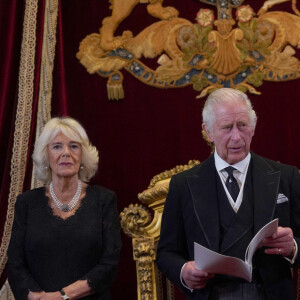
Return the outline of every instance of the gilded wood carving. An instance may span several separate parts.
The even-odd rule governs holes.
[[[180,165],[170,170],[161,173],[153,177],[148,188],[138,195],[139,199],[147,208],[140,204],[130,205],[120,214],[122,228],[125,234],[132,238],[133,252],[133,257],[136,262],[137,281],[138,289],[138,300],[151,300],[164,299],[162,295],[162,285],[160,277],[155,264],[157,243],[160,235],[161,220],[165,201],[169,188],[169,183],[172,176],[173,175],[188,169],[200,163],[198,160],[191,160],[187,165]],[[167,281],[168,299],[173,299],[171,284]]]
[[[92,33],[81,41],[77,57],[86,68],[89,73],[96,73],[103,77],[108,78],[108,99],[120,99],[124,98],[122,83],[123,78],[122,71],[125,70],[144,83],[154,87],[163,88],[177,88],[192,85],[193,89],[199,92],[197,98],[204,97],[214,89],[222,87],[230,87],[257,94],[261,94],[256,88],[262,85],[264,80],[269,81],[283,81],[296,79],[300,77],[300,64],[295,55],[296,51],[300,46],[300,14],[296,6],[296,0],[267,0],[256,14],[249,5],[242,5],[246,0],[198,0],[208,6],[201,8],[196,15],[190,17],[197,20],[195,24],[186,19],[180,18],[178,10],[173,7],[163,7],[163,0],[110,0],[112,12],[111,16],[104,18],[99,33]],[[148,13],[160,19],[134,36],[131,31],[125,30],[121,36],[115,36],[115,32],[120,23],[128,16],[139,2],[146,2]],[[294,14],[280,11],[268,11],[275,4],[291,1]],[[156,59],[159,65],[156,69],[152,69],[141,62],[142,57]],[[237,17],[233,19],[233,11]],[[217,13],[215,18],[215,8]]]

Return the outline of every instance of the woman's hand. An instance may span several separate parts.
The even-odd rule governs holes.
[[[34,292],[30,291],[28,295],[27,300],[61,300],[62,298],[60,292],[51,292],[47,293],[43,291],[44,292]]]
[[[47,292],[49,293],[45,293],[41,296],[40,300],[61,300],[62,298],[61,293],[59,292]]]
[[[29,293],[27,297],[28,300],[40,300],[43,294],[45,294],[44,290],[43,292],[35,292],[29,291]]]

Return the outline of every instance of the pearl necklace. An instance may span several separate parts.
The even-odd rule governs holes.
[[[71,201],[67,204],[62,203],[57,197],[55,193],[54,193],[52,181],[50,184],[49,187],[50,194],[53,200],[55,206],[60,210],[64,212],[68,212],[72,211],[78,202],[81,194],[82,188],[82,184],[81,180],[78,180],[78,184],[76,192]]]

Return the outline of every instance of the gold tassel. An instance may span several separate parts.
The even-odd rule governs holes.
[[[107,84],[107,91],[108,99],[111,100],[120,100],[124,98],[124,91],[122,83],[123,79],[123,76],[121,72],[117,71],[118,72],[114,72],[109,78]]]
[[[110,84],[108,81],[107,85],[107,89],[108,99],[111,100],[120,100],[124,98],[124,92],[122,84],[119,83],[115,84]]]

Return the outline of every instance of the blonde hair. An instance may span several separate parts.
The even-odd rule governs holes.
[[[85,130],[79,122],[72,118],[68,117],[56,117],[48,121],[36,142],[35,148],[32,156],[35,169],[35,175],[38,180],[46,184],[50,183],[52,178],[51,168],[49,166],[49,161],[47,147],[56,136],[61,133],[72,140],[81,144],[82,150],[82,158],[81,165],[78,176],[83,181],[87,182],[93,177],[97,170],[99,161],[98,150],[90,142]]]

